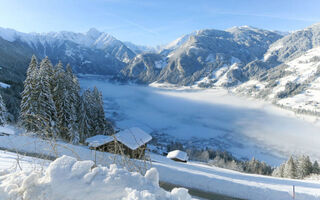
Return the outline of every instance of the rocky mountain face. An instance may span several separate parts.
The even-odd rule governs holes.
[[[191,85],[197,82],[203,86],[208,87],[215,85],[228,86],[232,86],[247,80],[246,72],[244,68],[249,62],[263,58],[264,53],[268,50],[270,44],[281,38],[282,36],[274,32],[253,28],[245,26],[232,28],[225,31],[215,30],[204,30],[198,31],[180,38],[170,44],[159,53],[159,56],[152,65],[149,58],[149,62],[143,62],[140,58],[145,56],[136,57],[134,62],[130,62],[121,73],[126,77],[148,83],[156,81],[161,82],[167,82],[180,85]],[[246,69],[250,71],[250,66]],[[136,63],[140,60],[139,65]],[[161,65],[158,64],[160,61]]]
[[[314,25],[306,28],[302,30],[296,31],[292,33],[287,35],[280,40],[272,44],[264,56],[264,60],[268,61],[269,60],[276,60],[280,62],[285,62],[289,60],[291,60],[298,57],[302,55],[307,51],[311,49],[320,45],[320,24],[316,24]]]
[[[304,113],[316,115],[320,114],[319,104],[320,105],[320,52],[320,24],[316,24],[314,25],[302,30],[294,32],[286,36],[272,44],[264,56],[264,60],[259,62],[256,68],[263,69],[265,65],[270,67],[269,68],[260,73],[256,73],[246,82],[237,86],[233,89],[235,93],[239,93],[265,99],[286,108],[291,109],[299,113]]]
[[[56,64],[60,59],[64,63],[70,63],[76,73],[107,74],[117,74],[136,54],[123,43],[107,33],[100,32],[95,29],[91,29],[85,33],[76,33],[63,31],[61,32],[52,32],[44,34],[32,33],[27,34],[18,32],[13,30],[0,28],[0,51],[5,52],[1,54],[0,65],[5,69],[11,69],[17,72],[25,73],[25,70],[28,64],[31,55],[34,54],[40,58],[47,56]]]
[[[130,42],[127,41],[123,43],[131,50],[135,53],[137,54],[150,53],[154,53],[158,51],[158,49],[153,47],[141,45],[137,45],[131,42]]]

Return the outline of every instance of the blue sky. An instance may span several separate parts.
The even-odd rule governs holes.
[[[226,29],[235,26],[248,25],[271,30],[288,31],[300,29],[315,23],[320,22],[320,0],[314,0],[208,0],[0,0],[0,27],[11,28],[24,32],[43,32],[67,30],[68,31],[85,32],[92,27],[102,31],[108,32],[120,40],[133,42],[137,44],[148,45],[154,46],[167,43],[182,35],[196,30],[208,28],[211,29]]]

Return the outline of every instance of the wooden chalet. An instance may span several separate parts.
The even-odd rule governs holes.
[[[102,135],[98,135],[91,137],[86,140],[90,149],[117,154],[129,156],[131,158],[135,158],[139,159],[144,157],[147,144],[152,138],[151,136],[139,128],[134,127],[132,128],[123,130],[111,136]]]

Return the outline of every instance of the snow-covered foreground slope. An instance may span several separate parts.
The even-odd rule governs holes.
[[[169,193],[159,187],[159,175],[156,169],[149,169],[144,177],[138,173],[133,173],[121,168],[119,168],[115,165],[110,165],[110,167],[94,166],[94,161],[78,161],[74,158],[66,156],[62,156],[53,162],[43,171],[30,170],[28,171],[15,171],[1,170],[2,166],[0,164],[0,199],[7,200],[16,200],[20,199],[29,200],[86,200],[90,199],[101,200],[116,200],[120,199],[125,200],[136,200],[140,199],[153,200],[192,200],[186,189],[180,188],[175,188]],[[4,153],[0,152],[0,159],[3,159]]]
[[[131,85],[123,85],[113,84],[104,79],[104,78],[95,77],[80,78],[80,83],[83,88],[97,86],[103,93],[104,100],[107,117],[115,121],[117,126],[121,128],[139,127],[148,132],[165,134],[168,140],[178,140],[186,144],[193,145],[203,148],[208,147],[221,149],[229,151],[239,158],[247,158],[251,159],[253,156],[258,159],[267,162],[272,165],[277,165],[284,161],[292,154],[306,154],[315,159],[320,159],[320,149],[318,148],[320,143],[319,127],[312,123],[300,120],[294,117],[293,113],[278,108],[270,104],[230,95],[226,90],[216,89],[188,89],[184,88],[176,89],[157,88]]]
[[[51,161],[41,159],[32,157],[25,156],[10,152],[8,152],[0,150],[0,171],[3,170],[10,170],[8,171],[15,170],[22,170],[26,171],[35,170],[42,170],[42,169],[47,167]]]
[[[190,162],[186,163],[179,163],[158,155],[151,154],[152,166],[158,170],[160,181],[208,192],[216,193],[239,198],[258,200],[279,199],[283,200],[292,199],[292,186],[295,185],[296,189],[296,198],[302,200],[307,200],[320,199],[320,183],[315,181],[302,181],[269,177],[258,175],[252,175],[214,167],[207,166],[199,163]],[[14,144],[15,150],[25,152],[60,156],[63,155],[68,155],[76,157],[81,160],[96,160],[98,164],[105,166],[110,166],[115,157],[108,153],[98,152],[95,154],[85,146],[79,146],[58,142],[54,152],[49,141],[44,141],[38,138],[34,138],[26,136],[2,136],[0,139],[0,148],[12,148]],[[66,166],[65,170],[61,176],[61,179],[45,184],[54,184],[62,185],[62,181],[67,181],[66,188],[68,188],[71,180],[81,181],[79,188],[82,188],[83,181],[89,179],[95,171],[89,172],[88,171],[91,162],[85,161],[86,170],[81,170],[74,166],[74,161],[72,161],[74,167],[71,168],[69,162],[61,163],[55,167]],[[41,175],[37,180],[41,182],[46,179],[48,175]],[[5,154],[0,154],[1,160],[4,160],[3,155]],[[106,170],[95,170],[99,172]],[[0,188],[2,182],[0,177]],[[30,183],[34,183],[33,178]],[[126,183],[122,183],[132,185],[131,183]],[[128,180],[134,181],[133,178]],[[99,181],[104,179],[98,179]],[[67,180],[62,180],[64,178]]]

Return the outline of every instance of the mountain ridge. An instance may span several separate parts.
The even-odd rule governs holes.
[[[310,73],[312,77],[303,84],[298,81],[292,81],[274,93],[273,88],[278,88],[279,80],[289,75],[291,61],[300,58],[301,62],[308,62],[311,67],[317,68],[317,55],[312,56],[313,61],[304,61],[303,56],[310,51],[317,52],[316,48],[320,47],[320,22],[301,30],[294,31],[288,34],[281,34],[276,31],[271,31],[248,26],[232,27],[226,30],[204,29],[185,34],[170,43],[159,48],[152,48],[121,41],[107,33],[101,32],[93,28],[84,33],[76,33],[67,31],[44,33],[23,33],[10,29],[0,28],[0,53],[5,56],[0,58],[1,73],[0,81],[4,82],[12,80],[23,81],[26,67],[32,54],[40,58],[47,56],[56,64],[60,59],[63,63],[70,63],[75,73],[90,74],[113,75],[117,80],[148,84],[156,82],[174,84],[178,86],[217,87],[231,88],[235,93],[248,94],[260,98],[265,98],[275,102],[306,92],[307,88],[306,84],[311,84],[317,80],[318,73]],[[274,95],[269,99],[264,94],[269,92]],[[263,85],[264,89],[254,92],[259,87],[256,85]],[[295,77],[301,76],[298,72]]]

